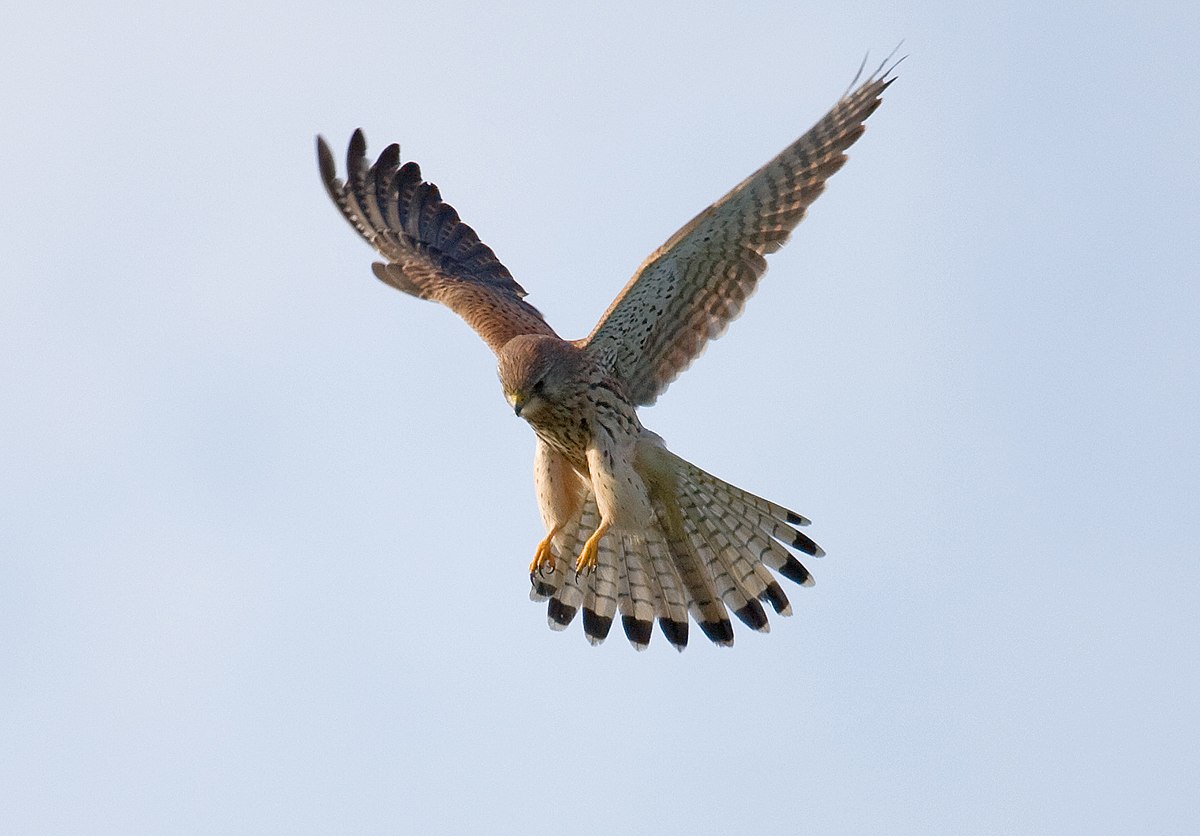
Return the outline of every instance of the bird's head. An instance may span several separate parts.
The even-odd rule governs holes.
[[[499,352],[498,371],[505,397],[518,416],[533,420],[546,407],[562,403],[568,396],[579,378],[580,350],[569,342],[548,335],[524,335],[513,338]]]

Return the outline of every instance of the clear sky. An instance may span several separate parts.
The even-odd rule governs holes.
[[[7,11],[0,37],[0,147],[6,170],[0,222],[0,830],[10,833],[276,833],[1193,832],[1200,828],[1198,504],[1200,500],[1200,154],[1200,18],[1191,2],[975,3],[529,4],[521,10],[447,3],[28,4]],[[488,349],[450,312],[397,294],[371,277],[372,254],[331,207],[318,182],[312,138],[320,131],[339,149],[360,125],[375,151],[395,140],[492,247],[563,336],[583,336],[648,251],[812,124],[845,90],[865,52],[882,59],[902,38],[908,58],[847,164],[781,253],[743,316],[642,419],[703,468],[807,514],[828,556],[814,564],[815,589],[789,589],[797,614],[722,651],[697,640],[680,656],[659,636],[639,655],[617,634],[593,650],[577,625],[555,634],[527,595],[526,567],[541,533],[531,482],[532,433],[504,404]]]

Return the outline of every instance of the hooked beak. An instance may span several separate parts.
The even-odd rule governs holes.
[[[526,399],[516,394],[510,394],[506,396],[506,398],[512,407],[516,416],[520,417],[522,410],[526,404]]]

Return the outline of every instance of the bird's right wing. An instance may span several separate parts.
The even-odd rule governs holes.
[[[423,180],[417,163],[399,164],[399,145],[389,145],[372,166],[367,161],[364,134],[358,129],[351,138],[347,156],[347,182],[339,181],[331,152],[322,137],[316,138],[320,172],[327,192],[349,222],[388,262],[372,264],[377,278],[406,293],[442,303],[461,316],[497,354],[510,339],[521,334],[555,334],[535,307],[524,301],[525,292],[491,250],[442,198],[436,186]]]

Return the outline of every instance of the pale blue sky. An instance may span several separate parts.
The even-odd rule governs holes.
[[[1199,829],[1199,542],[1200,161],[1200,14],[1178,3],[982,4],[609,4],[586,11],[547,2],[516,11],[451,4],[46,4],[7,13],[0,39],[0,150],[6,166],[0,340],[0,827],[10,833],[372,833],[1089,832],[1185,832]],[[829,556],[814,564],[816,588],[790,591],[797,614],[722,651],[699,641],[679,656],[660,637],[639,655],[617,634],[593,650],[578,627],[554,634],[527,595],[526,566],[541,532],[531,484],[532,435],[503,402],[488,349],[449,312],[399,295],[371,277],[370,255],[321,193],[312,145],[318,131],[339,148],[362,125],[374,151],[395,140],[489,243],[564,337],[583,336],[642,258],[685,221],[800,134],[840,96],[867,50],[880,58],[902,39],[909,56],[866,132],[735,325],[642,419],[701,467],[804,512]]]

